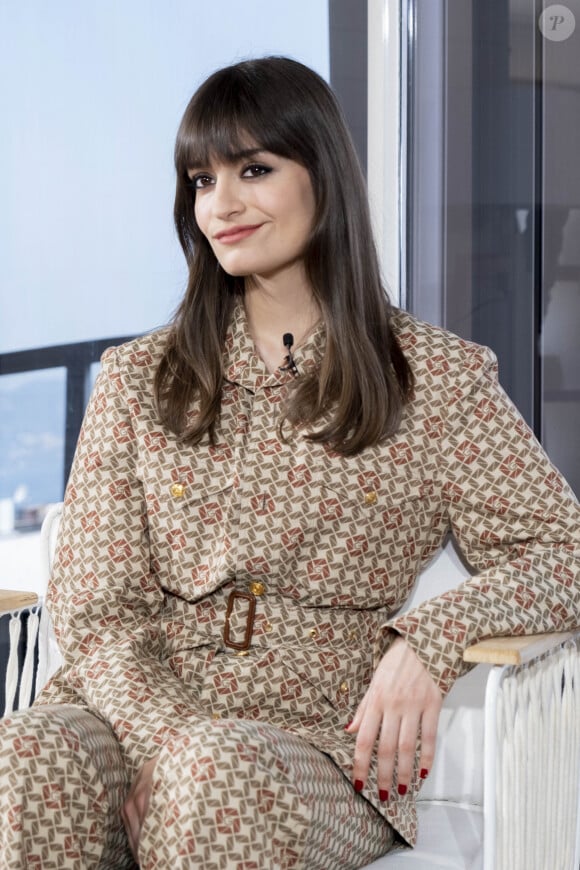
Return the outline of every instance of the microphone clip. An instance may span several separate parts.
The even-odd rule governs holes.
[[[290,371],[294,376],[298,376],[299,373],[295,362],[293,356],[291,349],[294,343],[294,336],[290,333],[285,333],[283,336],[283,343],[288,352],[285,358],[285,364],[279,367],[279,371]]]

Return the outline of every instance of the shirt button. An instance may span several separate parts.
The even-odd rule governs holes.
[[[185,494],[186,488],[184,484],[180,483],[174,483],[170,489],[171,495],[175,498],[182,498]]]
[[[256,596],[260,596],[264,594],[266,590],[265,585],[261,582],[257,581],[253,581],[249,583],[249,591]]]
[[[264,627],[264,632],[269,633],[273,632],[273,624],[268,621],[267,620],[264,624],[263,629]]]
[[[365,494],[364,500],[366,505],[372,505],[376,504],[378,500],[378,494],[374,491],[370,491]]]
[[[213,712],[211,717],[213,720],[217,720],[221,719],[221,714],[218,712]]]
[[[314,627],[309,630],[309,636],[314,639],[316,639],[317,638],[319,633],[317,628]]]
[[[339,690],[340,694],[345,695],[348,693],[349,689],[348,682],[344,681],[339,685]]]

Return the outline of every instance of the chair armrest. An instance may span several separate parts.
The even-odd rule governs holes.
[[[483,663],[497,665],[521,665],[554,648],[573,637],[573,632],[553,632],[526,636],[514,636],[490,638],[468,647],[463,654],[464,661],[470,663]]]
[[[493,870],[536,866],[538,855],[541,867],[580,868],[580,793],[579,789],[580,751],[580,628],[573,631],[514,638],[501,638],[500,649],[505,646],[522,659],[522,664],[490,668],[486,691],[484,819],[484,855],[483,870]],[[498,639],[490,639],[480,645],[494,646]]]
[[[35,593],[6,590],[0,590],[0,612],[8,612],[36,605],[39,601],[38,597]]]

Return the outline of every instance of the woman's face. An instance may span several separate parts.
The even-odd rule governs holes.
[[[226,272],[235,276],[255,276],[270,280],[286,275],[302,263],[303,253],[312,228],[315,210],[315,200],[309,174],[306,168],[297,162],[257,148],[250,148],[240,153],[232,162],[225,163],[214,161],[205,166],[191,167],[188,174],[195,188],[195,215],[199,228],[208,240],[217,259]]]

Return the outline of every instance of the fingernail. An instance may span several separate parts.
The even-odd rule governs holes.
[[[427,778],[429,774],[429,770],[425,768],[422,768],[420,772],[420,777],[421,779],[425,779]]]
[[[352,720],[346,725],[345,726],[344,730],[346,730],[350,729],[353,720]]]
[[[408,788],[407,785],[402,784],[398,784],[397,789],[399,795],[401,796],[405,796],[407,792]]]
[[[364,782],[361,780],[357,779],[354,783],[354,789],[357,793],[358,792],[362,791],[364,787]]]
[[[379,792],[379,797],[382,802],[387,802],[389,798],[389,794],[388,790],[384,789],[380,789]]]

